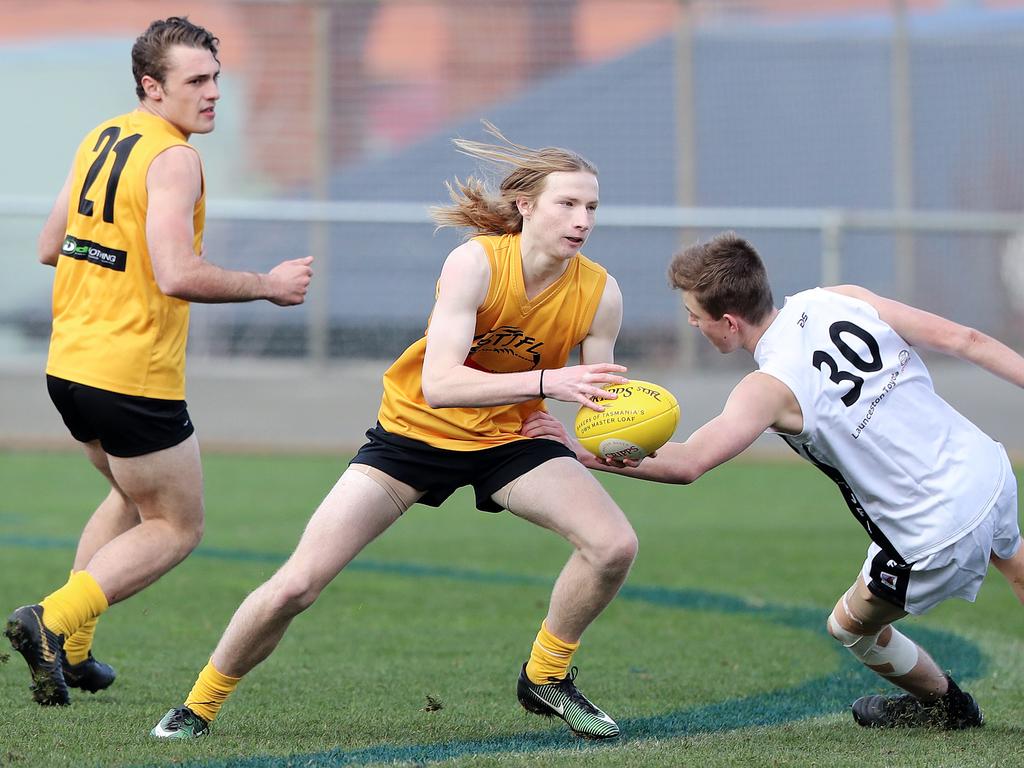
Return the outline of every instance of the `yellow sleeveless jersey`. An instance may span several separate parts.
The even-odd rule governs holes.
[[[490,263],[491,278],[487,295],[477,314],[474,341],[464,364],[487,372],[506,373],[564,367],[572,349],[580,344],[588,333],[607,281],[607,270],[579,253],[573,258],[560,278],[532,300],[527,299],[523,278],[519,235],[474,237],[485,249]],[[420,382],[426,343],[425,336],[409,347],[384,374],[384,391],[378,421],[388,432],[415,439],[438,448],[453,450],[479,450],[524,438],[518,433],[527,414],[544,406],[540,398],[511,405],[480,407],[431,408],[424,399]]]
[[[66,235],[57,265],[53,291],[53,320],[47,374],[114,392],[160,399],[184,400],[184,366],[189,317],[189,302],[162,294],[155,280],[146,238],[147,194],[146,177],[154,157],[172,146],[190,146],[182,134],[165,119],[137,110],[104,122],[87,135],[77,150],[73,164]],[[194,249],[200,254],[205,218],[205,179],[203,192],[193,211]]]

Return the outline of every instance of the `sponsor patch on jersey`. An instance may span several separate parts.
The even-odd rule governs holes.
[[[891,589],[896,589],[898,578],[896,575],[881,571],[879,574],[879,581],[885,586]]]
[[[89,262],[115,271],[124,272],[126,268],[126,251],[110,248],[98,243],[80,239],[68,234],[65,238],[61,250],[61,254],[75,259]]]

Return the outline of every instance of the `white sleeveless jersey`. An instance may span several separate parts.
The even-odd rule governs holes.
[[[984,518],[1004,483],[1003,448],[935,393],[929,373],[915,349],[878,317],[876,310],[865,302],[819,288],[790,296],[755,348],[754,355],[760,371],[781,380],[793,392],[803,413],[803,431],[796,436],[781,435],[799,454],[816,465],[840,487],[852,512],[871,537],[898,564],[909,564],[960,539]]]

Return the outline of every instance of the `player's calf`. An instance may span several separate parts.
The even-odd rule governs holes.
[[[892,695],[869,695],[857,699],[852,706],[853,718],[860,726],[878,728],[925,727],[946,730],[958,730],[982,725],[984,720],[982,712],[973,697],[960,689],[948,675],[942,675],[946,682],[946,692],[930,698],[923,698],[908,693]],[[878,641],[885,629],[870,635],[861,635],[850,631],[841,626],[833,613],[828,620],[828,632],[865,665],[884,677],[899,678],[910,673],[917,665],[922,653],[915,643],[890,625],[888,641],[884,646]]]

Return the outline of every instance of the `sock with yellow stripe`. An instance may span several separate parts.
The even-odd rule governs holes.
[[[209,723],[214,720],[227,697],[234,691],[241,679],[240,677],[231,677],[223,674],[216,670],[211,659],[201,672],[190,693],[183,704]]]
[[[43,622],[47,629],[66,638],[70,637],[88,622],[102,614],[108,607],[108,601],[101,588],[91,574],[84,570],[73,573],[66,584],[46,597],[40,602],[43,609]]]
[[[551,678],[560,679],[566,677],[574,652],[579,648],[579,642],[570,643],[560,639],[548,631],[543,621],[532,647],[531,655],[526,667],[526,674],[530,681],[536,684],[547,684]]]

